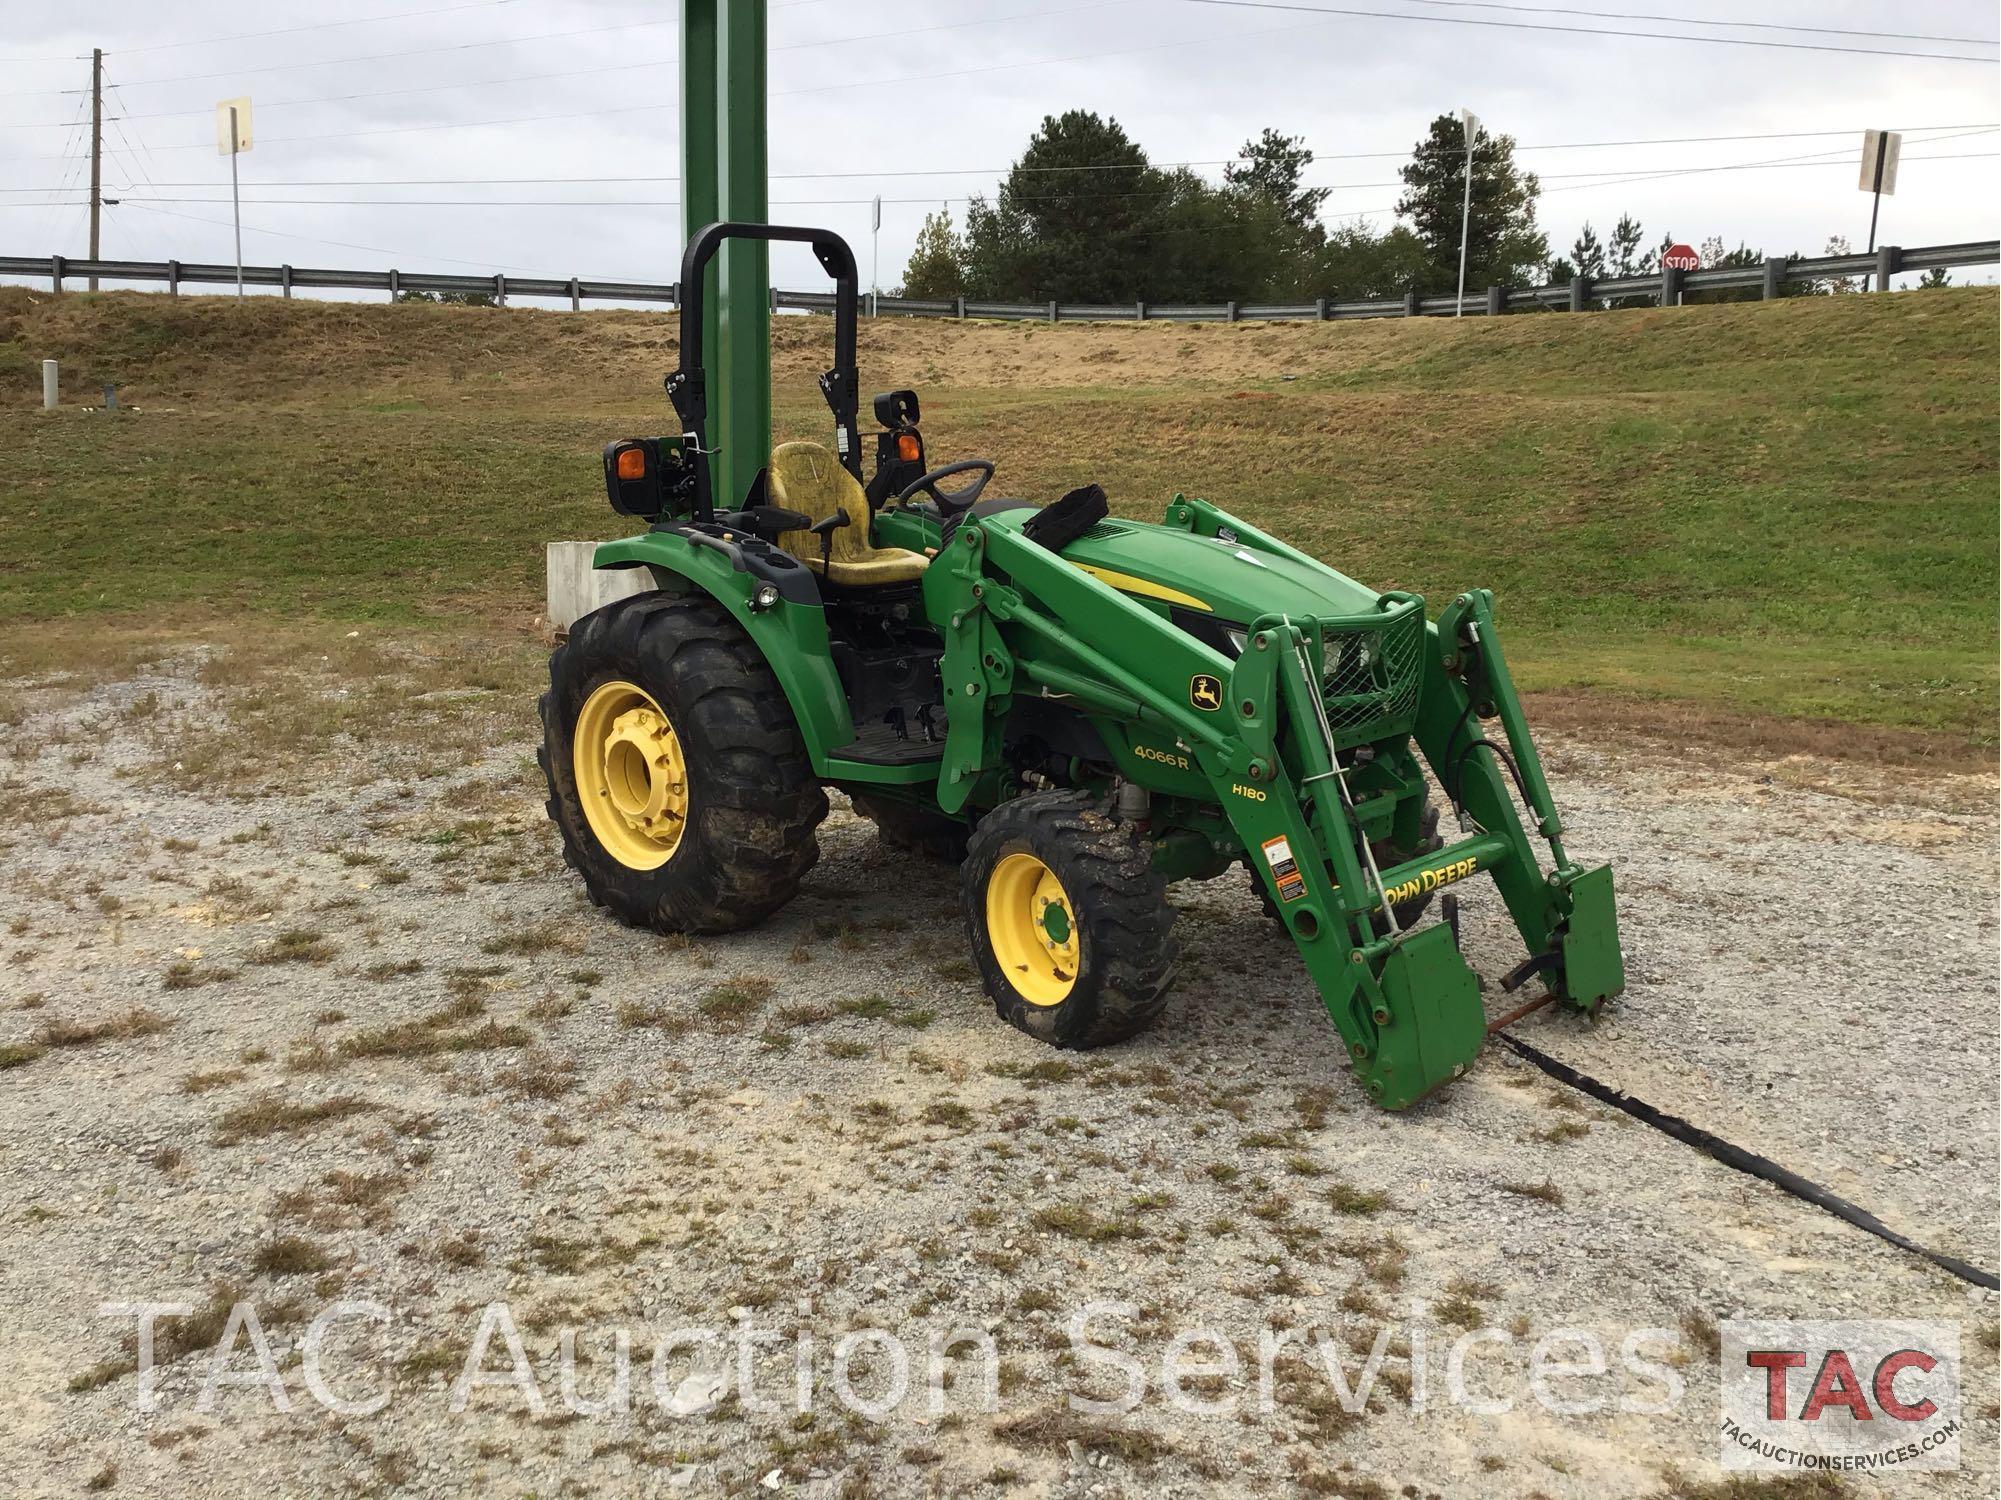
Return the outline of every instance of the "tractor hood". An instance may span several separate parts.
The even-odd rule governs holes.
[[[1159,525],[1108,518],[1063,549],[1062,557],[1130,596],[1211,615],[1218,620],[1245,625],[1266,614],[1281,613],[1305,617],[1366,613],[1375,609],[1379,594],[1329,567]]]

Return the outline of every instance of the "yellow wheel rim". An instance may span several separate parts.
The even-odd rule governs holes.
[[[989,877],[984,905],[989,941],[1001,969],[1016,992],[1034,1006],[1054,1006],[1066,999],[1074,986],[1080,962],[1078,933],[1070,899],[1053,870],[1032,854],[1018,853],[1004,857]]]
[[[630,682],[615,680],[600,685],[587,697],[572,731],[574,775],[585,817],[600,846],[618,862],[635,870],[651,870],[666,864],[680,844],[689,812],[688,774],[682,747],[665,713],[651,696]]]

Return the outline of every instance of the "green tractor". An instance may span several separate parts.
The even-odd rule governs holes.
[[[692,235],[683,261],[680,366],[667,380],[681,434],[611,442],[603,460],[611,505],[650,529],[597,547],[598,569],[649,569],[652,588],[583,616],[554,655],[542,713],[550,812],[592,897],[625,923],[664,932],[720,933],[756,924],[788,902],[814,863],[827,786],[840,789],[889,842],[959,860],[964,914],[978,975],[1001,1017],[1040,1042],[1071,1049],[1115,1043],[1147,1027],[1164,1009],[1177,964],[1168,884],[1249,867],[1265,908],[1295,943],[1370,1099],[1406,1108],[1464,1070],[1487,1033],[1480,983],[1461,955],[1451,897],[1440,921],[1418,922],[1434,893],[1483,871],[1495,883],[1527,949],[1505,989],[1538,975],[1560,1003],[1587,1013],[1624,986],[1610,869],[1574,865],[1493,624],[1491,595],[1466,591],[1429,621],[1420,595],[1372,590],[1206,501],[1174,496],[1157,525],[1112,516],[1096,485],[1042,506],[984,494],[996,466],[979,458],[929,468],[913,392],[875,397],[874,471],[864,478],[857,421],[857,277],[850,247],[829,230],[717,222]],[[834,365],[819,382],[833,414],[834,444],[783,443],[740,493],[718,493],[705,360],[705,272],[725,241],[805,241],[834,281]],[[1419,755],[1450,805],[1461,836],[1444,842]],[[1545,871],[1513,795],[1551,855]]]

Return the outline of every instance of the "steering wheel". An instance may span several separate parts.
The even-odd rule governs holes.
[[[952,515],[967,509],[975,502],[995,472],[996,463],[983,459],[970,459],[957,462],[929,471],[902,489],[895,497],[896,504],[905,502],[921,490],[930,496],[944,515]],[[956,491],[940,491],[937,487],[938,481],[958,474],[978,470],[979,477],[968,485]]]

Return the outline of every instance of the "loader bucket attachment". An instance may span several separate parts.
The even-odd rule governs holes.
[[[1624,989],[1625,977],[1614,898],[1612,872],[1608,865],[1588,870],[1569,885],[1571,909],[1562,939],[1563,989],[1570,1004],[1587,1012]]]
[[[1378,1049],[1361,1079],[1372,1100],[1391,1110],[1404,1108],[1462,1073],[1478,1052],[1485,1038],[1485,1018],[1477,979],[1460,954],[1449,926],[1439,923],[1415,931],[1388,953],[1378,980],[1388,1005],[1378,1013]]]

